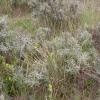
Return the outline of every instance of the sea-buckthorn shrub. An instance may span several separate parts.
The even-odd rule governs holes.
[[[55,31],[62,29],[61,30],[67,29],[69,30],[73,30],[77,28],[80,22],[80,18],[81,10],[83,9],[81,5],[80,7],[80,3],[79,1],[75,1],[71,0],[72,1],[66,0],[61,0],[63,1],[57,0],[30,0],[30,4],[33,8],[33,18],[38,18],[39,21],[42,26],[46,26],[49,27]]]
[[[59,0],[32,0],[31,5],[32,3],[33,11],[33,17],[36,17],[41,25],[39,26],[42,26],[35,30],[34,38],[33,36],[32,38],[31,34],[24,31],[22,29],[8,30],[7,25],[6,17],[0,19],[0,66],[2,70],[0,70],[0,72],[1,84],[3,81],[3,89],[5,89],[5,93],[9,95],[10,96],[21,96],[25,95],[30,96],[30,95],[34,96],[34,99],[38,100],[43,100],[47,99],[54,100],[69,100],[73,99],[75,91],[75,85],[80,85],[76,83],[77,74],[78,75],[80,75],[79,78],[81,77],[80,71],[82,71],[89,68],[95,70],[95,66],[97,65],[97,54],[96,50],[93,45],[92,35],[87,31],[83,29],[76,30],[78,27],[78,22],[80,19],[80,12],[81,12],[77,3],[73,1]],[[86,81],[86,85],[88,83],[87,79]],[[70,30],[75,30],[75,31],[74,32]],[[28,98],[25,99],[28,100]],[[54,34],[57,33],[59,34]]]
[[[39,45],[38,44],[37,46],[38,42],[34,41],[36,39],[33,39],[30,33],[27,33],[21,30],[22,29],[9,30],[8,28],[7,17],[5,16],[0,18],[0,66],[1,68],[0,72],[0,76],[1,80],[0,80],[2,87],[0,90],[6,93],[8,96],[15,97],[16,95],[19,96],[23,95],[23,92],[25,95],[31,93],[32,96],[33,92],[34,91],[30,91],[32,90],[34,86],[37,86],[41,84],[42,82],[47,84],[47,79],[46,66],[46,62],[45,64],[43,57],[44,59],[44,53],[42,56],[42,52],[44,51],[39,52],[39,49],[37,52],[37,49]],[[45,31],[47,30],[45,29],[44,29]],[[42,60],[43,59],[43,62]]]
[[[75,82],[75,78],[80,71],[88,68],[93,68],[95,71],[95,67],[97,64],[97,52],[94,47],[93,45],[92,34],[87,31],[83,30],[79,30],[74,33],[74,36],[73,33],[65,32],[60,33],[60,34],[53,37],[51,37],[48,39],[44,37],[47,36],[47,33],[44,31],[42,29],[39,35],[39,30],[37,34],[36,32],[36,36],[35,38],[37,42],[34,43],[36,43],[36,47],[35,49],[43,56],[42,61],[46,63],[46,71],[48,75],[47,77],[48,77],[50,84],[52,84],[53,90],[53,97],[51,98],[55,99],[56,98],[57,100],[61,99],[60,96],[62,93],[63,97],[63,98],[68,99],[66,96],[70,95],[70,97],[72,92],[73,94],[73,89]],[[66,86],[63,84],[64,82],[66,85]],[[67,89],[64,89],[65,88]],[[69,90],[71,91],[68,91]],[[60,91],[62,92],[59,92]]]

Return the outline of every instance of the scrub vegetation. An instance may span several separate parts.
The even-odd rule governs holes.
[[[100,1],[98,0],[40,0],[0,0],[0,100],[100,100],[100,5]]]

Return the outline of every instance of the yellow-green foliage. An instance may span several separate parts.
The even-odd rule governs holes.
[[[85,10],[84,10],[81,16],[81,24],[84,25],[82,26],[87,25],[91,27],[96,25],[100,20],[100,12],[99,12],[94,9],[87,9]]]
[[[21,29],[25,30],[30,33],[34,34],[34,30],[35,30],[33,26],[32,20],[31,19],[29,15],[29,18],[23,18],[25,17],[21,18],[16,18],[15,20],[13,19],[12,21],[12,18],[9,22],[9,29],[10,29],[23,28]]]

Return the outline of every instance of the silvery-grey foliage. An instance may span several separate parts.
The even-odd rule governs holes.
[[[7,29],[8,26],[7,23],[8,25],[7,20],[7,16],[2,16],[4,17],[0,17],[0,31],[3,31]]]
[[[5,53],[8,49],[6,46],[5,40],[6,42],[6,37],[8,36],[7,29],[7,16],[3,16],[5,17],[1,17],[0,20],[0,51],[5,51]]]
[[[56,68],[65,67],[63,68],[67,71],[65,72],[76,72],[80,70],[82,67],[83,69],[91,66],[93,66],[91,67],[95,66],[96,62],[96,56],[97,56],[95,48],[93,46],[92,36],[89,32],[85,31],[81,31],[74,33],[77,35],[73,36],[74,35],[68,32],[64,32],[57,36],[53,38],[51,39],[53,40],[46,40],[44,37],[40,37],[44,39],[43,40],[42,45],[44,45],[43,47],[47,48],[45,50],[47,49],[51,56],[53,53],[54,57],[53,55],[54,58],[52,58],[53,62],[54,63],[52,67],[54,67],[55,64],[57,66],[55,66]],[[63,63],[61,66],[60,63],[60,62],[64,62]],[[51,70],[51,67],[52,66],[48,65],[50,68]],[[41,34],[39,35],[41,36]],[[59,61],[59,65],[58,63]],[[60,58],[60,61],[59,60]],[[48,61],[47,62],[48,64]]]
[[[23,51],[24,49],[31,50],[33,46],[33,41],[30,34],[24,33],[20,31],[19,32],[15,32],[15,38],[14,45],[16,49]]]
[[[13,72],[12,76],[14,81],[18,82],[19,85],[23,85],[24,84],[32,87],[37,84],[38,85],[40,84],[40,80],[47,80],[50,78],[54,78],[56,81],[56,78],[61,78],[59,77],[60,75],[62,79],[62,76],[68,73],[72,73],[73,74],[78,73],[80,69],[90,67],[92,66],[93,68],[96,64],[96,60],[97,54],[95,48],[94,48],[92,43],[93,43],[91,34],[89,32],[82,30],[80,30],[73,34],[69,32],[62,32],[58,34],[52,34],[52,31],[48,28],[44,27],[46,28],[41,27],[38,29],[37,30],[35,35],[33,39],[31,36],[32,35],[21,30],[8,31],[7,28],[6,18],[5,20],[3,20],[5,19],[1,20],[0,25],[1,30],[0,31],[1,32],[0,37],[0,51],[5,52],[5,53],[11,51],[12,51],[11,54],[17,59],[17,64],[13,65],[15,67],[11,68],[15,70],[11,71]],[[49,1],[48,2],[52,3],[52,2],[56,3],[56,1]],[[60,8],[55,9],[53,8],[55,12],[55,10],[59,9]],[[45,1],[41,3],[44,3],[46,6]],[[60,17],[57,19],[61,20]],[[60,3],[57,3],[57,7],[58,5]],[[41,9],[44,10],[44,8]],[[57,14],[59,13],[57,12],[56,12]],[[55,16],[54,14],[53,17]],[[23,62],[22,60],[23,58]]]
[[[13,54],[11,55],[15,54],[14,55],[18,57],[18,54],[20,58],[22,56],[25,55],[26,51],[28,51],[28,52],[32,50],[33,48],[33,41],[30,34],[28,34],[19,29],[19,31],[15,30],[11,31],[7,29],[9,28],[6,27],[8,27],[7,22],[7,17],[2,17],[0,21],[0,25],[1,29],[0,32],[0,51],[4,52],[2,53],[8,53],[6,52],[11,53],[8,51],[12,51]]]
[[[3,42],[1,45],[0,43],[0,51],[7,52],[8,50],[9,49],[5,46],[4,46]]]
[[[16,64],[12,66],[15,66],[11,69],[15,68],[14,69],[12,72],[14,82],[15,81],[21,81],[17,84],[23,85],[21,84],[27,84],[28,86],[32,86],[36,84],[39,84],[39,80],[44,79],[45,79],[44,74],[47,72],[44,72],[46,67],[43,69],[41,69],[42,68],[45,66],[45,62],[44,64],[39,63],[39,60],[38,62],[34,64],[34,60],[35,59],[34,55],[38,56],[37,53],[38,52],[38,54],[41,53],[35,50],[35,42],[39,43],[35,40],[38,40],[39,39],[38,35],[36,37],[37,38],[32,39],[32,37],[30,33],[27,33],[20,29],[18,30],[14,30],[12,31],[8,30],[7,26],[6,26],[7,24],[6,17],[4,18],[2,18],[0,25],[1,25],[1,29],[0,32],[2,32],[2,34],[0,34],[0,51],[2,51],[5,55],[4,55],[5,57],[9,55],[6,55],[7,54],[13,55],[17,60],[18,65],[16,67]],[[43,29],[41,28],[39,32],[37,29],[37,34],[38,34],[38,33],[43,31],[44,35],[45,33],[45,38],[44,38],[45,40],[48,35],[50,30],[47,28],[43,28]],[[27,73],[27,69],[22,68],[24,67],[28,67],[27,66],[31,67],[31,71],[30,69]],[[23,67],[23,64],[27,64],[25,65]],[[31,65],[29,62],[31,62],[32,61]],[[36,68],[40,68],[39,70]],[[35,53],[35,54],[32,53],[36,52]],[[25,63],[24,61],[25,58]],[[28,60],[27,58],[28,56]],[[34,57],[34,59],[32,58]],[[10,57],[9,59],[11,59]],[[19,66],[21,67],[18,67]]]
[[[64,27],[63,25],[66,25],[63,23],[67,22],[66,23],[71,20],[74,20],[75,23],[75,20],[77,24],[79,20],[79,17],[83,8],[82,7],[82,5],[81,8],[80,7],[81,3],[77,0],[30,0],[30,4],[32,5],[33,9],[33,17],[35,18],[39,18],[40,20],[40,25],[42,21],[43,22],[44,22],[42,26],[44,25],[45,27],[45,24],[51,28],[52,27],[57,27],[53,25],[61,26],[60,27],[61,29],[62,25]]]
[[[43,38],[45,41],[47,38],[47,40],[51,37],[52,33],[50,29],[46,27],[40,27],[40,28],[36,30],[35,40],[36,39],[37,40],[41,40],[42,42]]]

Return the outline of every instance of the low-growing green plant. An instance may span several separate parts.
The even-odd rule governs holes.
[[[21,19],[19,18],[14,21],[10,21],[9,24],[10,31],[12,29],[13,30],[17,28],[22,28],[22,30],[24,30],[28,32],[33,34],[34,35],[35,28],[34,30],[33,24],[31,18],[29,19],[30,18],[26,19],[28,18],[23,18]]]

